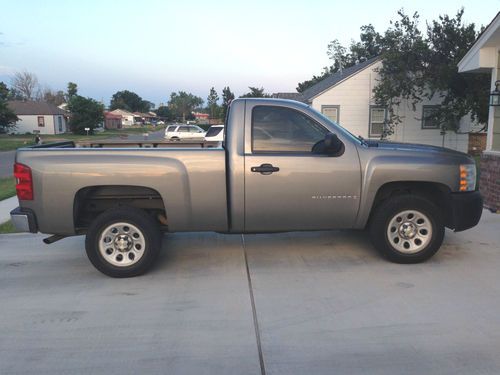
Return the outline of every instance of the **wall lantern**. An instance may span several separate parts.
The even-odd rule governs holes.
[[[495,83],[495,90],[490,93],[490,106],[500,106],[500,80],[497,80]]]

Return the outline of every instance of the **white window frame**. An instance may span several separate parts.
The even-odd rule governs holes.
[[[382,124],[384,129],[387,119],[387,109],[386,107],[374,105],[370,105],[369,110],[369,129],[368,135],[369,133],[369,138],[380,138],[383,134],[383,130],[380,134],[378,133],[374,133],[372,130],[372,125],[375,124]],[[375,109],[383,109],[384,111],[384,121],[382,122],[372,122],[372,110],[374,110]]]
[[[327,117],[331,120],[338,124],[340,123],[340,105],[322,105],[321,108],[321,113]],[[333,120],[324,113],[324,109],[332,109],[330,108],[335,108],[337,111],[337,119],[335,120]]]

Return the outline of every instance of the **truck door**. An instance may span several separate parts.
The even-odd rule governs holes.
[[[347,228],[353,225],[359,208],[360,186],[360,167],[357,151],[352,141],[343,140],[345,150],[341,156],[331,156],[311,153],[312,147],[326,135],[330,130],[303,111],[285,106],[273,105],[264,105],[247,100],[245,118],[245,232],[263,232]]]

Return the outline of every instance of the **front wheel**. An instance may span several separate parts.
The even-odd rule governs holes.
[[[97,217],[91,224],[88,230],[85,243],[87,256],[93,265],[100,271],[108,276],[120,278],[137,276],[143,274],[151,267],[161,248],[161,233],[158,223],[144,211],[133,207],[120,207],[107,210]]]
[[[369,231],[372,242],[377,250],[388,260],[398,263],[417,263],[422,262],[430,258],[439,250],[444,238],[444,222],[439,208],[431,201],[423,197],[411,195],[402,195],[384,201],[377,207],[370,221]]]

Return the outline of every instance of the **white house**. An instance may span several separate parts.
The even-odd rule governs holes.
[[[384,123],[388,115],[387,109],[376,105],[373,96],[373,87],[377,84],[378,74],[376,70],[383,63],[379,58],[373,58],[331,75],[304,91],[301,99],[354,134],[367,138],[379,139],[384,127]],[[396,112],[402,118],[402,122],[396,126],[394,134],[388,138],[395,141],[427,144],[446,147],[466,152],[468,148],[468,133],[473,125],[468,117],[461,119],[459,132],[448,131],[443,135],[438,125],[427,117],[439,104],[441,100],[437,97],[429,101],[424,101],[416,105],[415,112],[410,103],[402,102]]]
[[[122,109],[115,109],[115,110],[108,112],[111,114],[118,115],[122,116],[122,125],[125,126],[130,126],[135,124],[135,117],[137,117],[137,116],[130,112]]]
[[[68,114],[67,112],[50,103],[39,101],[9,101],[8,105],[20,120],[15,123],[16,127],[11,131],[14,133],[32,133],[36,130],[40,134],[57,134],[66,132],[68,128],[67,122]]]
[[[500,212],[500,11],[478,37],[474,44],[458,64],[458,71],[462,73],[487,73],[491,74],[491,85],[490,89],[491,95],[488,120],[488,128],[486,144],[486,149],[481,156],[481,171],[480,188],[485,200],[484,205],[493,211]]]

